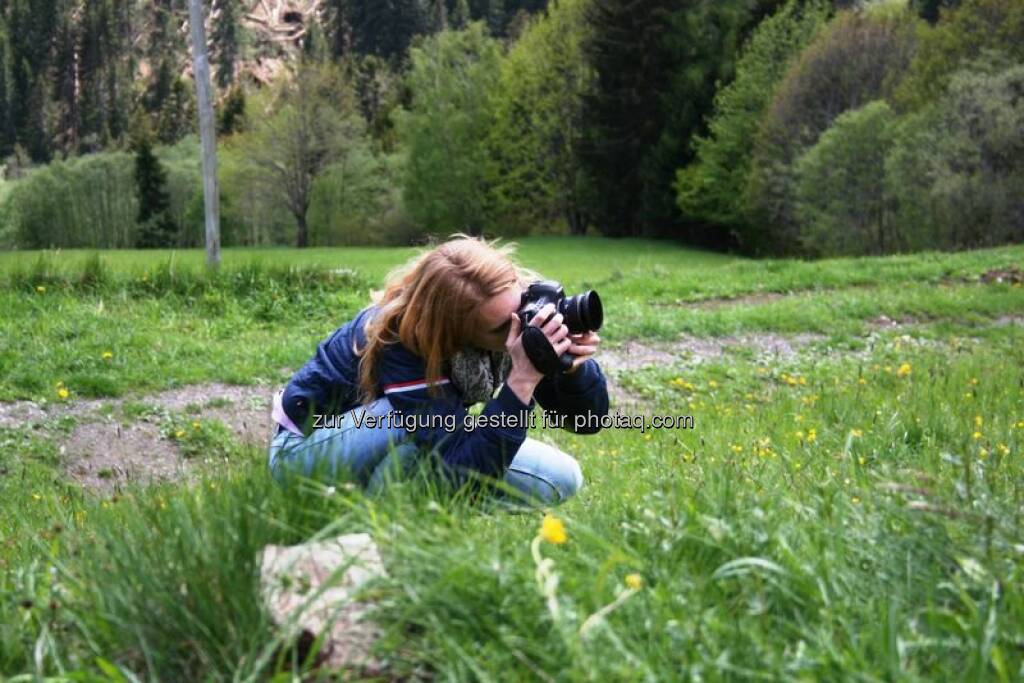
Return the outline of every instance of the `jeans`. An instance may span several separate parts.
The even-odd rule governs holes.
[[[352,480],[372,493],[379,490],[394,469],[407,470],[422,456],[423,450],[413,442],[410,434],[400,427],[357,427],[352,414],[362,410],[369,416],[383,416],[393,409],[389,400],[385,397],[340,416],[331,428],[316,429],[306,438],[282,429],[273,439],[269,451],[269,466],[272,476],[281,484],[289,473],[331,481]],[[546,443],[527,437],[520,447],[503,477],[503,481],[529,500],[546,504],[558,504],[573,496],[583,485],[583,476],[579,465],[573,457]]]

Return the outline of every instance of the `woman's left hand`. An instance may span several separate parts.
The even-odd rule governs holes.
[[[565,372],[567,374],[572,374],[576,372],[581,364],[585,363],[589,358],[593,356],[601,339],[597,333],[593,331],[589,331],[581,334],[569,334],[571,342],[567,352],[576,356],[571,369]]]

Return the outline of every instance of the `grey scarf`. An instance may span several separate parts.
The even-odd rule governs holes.
[[[511,368],[511,356],[505,351],[498,352],[488,351],[467,345],[450,359],[450,380],[461,395],[464,403],[470,404],[489,401],[507,377]]]

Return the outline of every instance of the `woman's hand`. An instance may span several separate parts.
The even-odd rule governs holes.
[[[572,374],[576,372],[581,365],[593,356],[601,339],[595,331],[588,331],[582,334],[568,335],[572,342],[568,349],[568,353],[578,356],[574,360],[572,367],[564,374]]]
[[[521,401],[528,404],[537,385],[545,376],[536,369],[530,361],[522,345],[521,324],[517,314],[512,312],[509,332],[505,346],[511,357],[512,367],[506,382]],[[555,312],[555,305],[549,302],[534,315],[529,324],[540,327],[559,356],[569,350],[572,345],[567,326],[563,324],[563,316]],[[539,321],[546,321],[542,326]]]

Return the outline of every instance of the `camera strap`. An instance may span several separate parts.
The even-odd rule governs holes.
[[[563,369],[558,355],[545,334],[537,325],[527,325],[522,334],[522,341],[524,349],[529,359],[536,369],[546,376],[550,376],[560,373]]]

